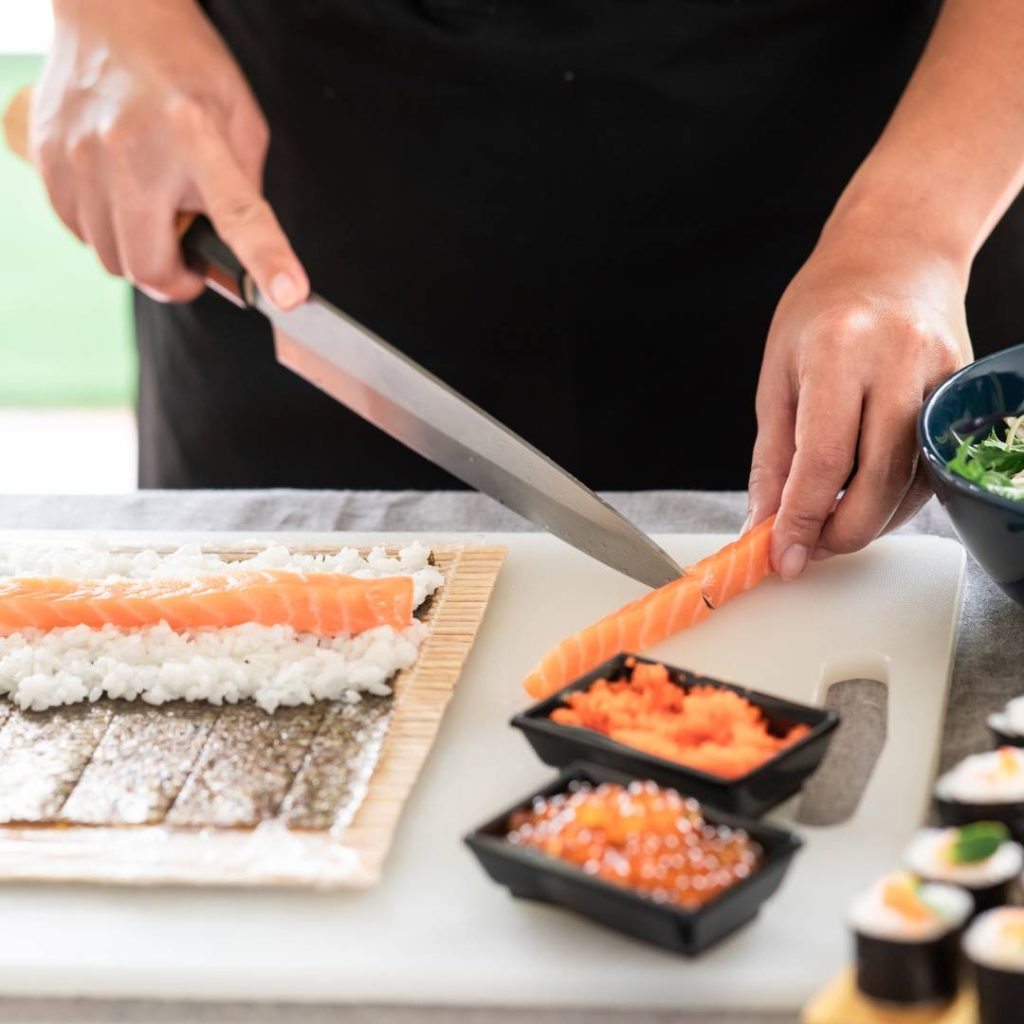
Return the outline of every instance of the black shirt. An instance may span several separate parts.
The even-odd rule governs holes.
[[[775,304],[812,247],[838,195],[881,132],[919,57],[938,8],[934,0],[309,0],[211,0],[206,8],[246,73],[272,125],[267,192],[317,290],[458,388],[595,488],[744,488],[755,429],[753,399],[764,341]],[[273,363],[267,322],[206,295],[189,307],[162,307],[139,296],[141,481],[144,486],[444,487],[456,482]],[[976,349],[981,353],[1016,341],[1024,315],[1024,213],[1018,204],[977,262],[969,313]]]

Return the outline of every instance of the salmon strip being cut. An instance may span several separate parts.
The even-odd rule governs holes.
[[[774,520],[772,516],[724,548],[687,569],[685,575],[631,603],[561,642],[546,654],[524,682],[527,692],[536,699],[544,698],[620,652],[641,651],[657,644],[676,633],[707,618],[711,612],[735,596],[755,586],[772,571],[770,560],[771,533]]]
[[[231,574],[208,574],[185,579],[69,579],[53,577],[12,577],[0,580],[0,635],[27,628],[46,629],[82,625],[98,628],[108,624],[129,628],[167,623],[175,632],[201,627],[228,627],[249,623],[292,626],[296,631],[331,636],[343,633],[354,634],[385,624],[401,630],[411,623],[413,611],[413,580],[408,576],[362,579],[335,573],[302,573],[280,570],[246,570]]]

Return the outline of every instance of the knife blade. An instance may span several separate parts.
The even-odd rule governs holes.
[[[681,568],[653,541],[589,489],[532,446],[407,357],[318,296],[296,310],[284,314],[264,299],[237,259],[204,217],[181,213],[178,220],[186,262],[214,289],[241,307],[256,307],[274,323],[278,360],[410,448],[535,523],[606,564],[650,586],[660,586],[684,574]],[[26,87],[15,96],[3,114],[3,131],[13,152],[28,160],[28,115],[33,87]]]
[[[277,360],[418,454],[599,561],[655,588],[684,574],[672,558],[626,518],[548,457],[410,358],[315,293],[304,304],[285,313],[263,295],[205,217],[197,218],[182,239],[187,261],[214,289],[240,306],[256,308],[274,324]]]

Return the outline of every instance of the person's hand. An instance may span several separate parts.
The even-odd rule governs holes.
[[[59,0],[55,5],[55,38],[40,82],[34,92],[30,141],[32,159],[41,172],[55,210],[72,232],[95,249],[106,270],[125,277],[154,297],[181,302],[201,293],[203,282],[183,265],[175,216],[180,211],[203,211],[251,274],[262,292],[286,309],[307,297],[308,279],[262,192],[262,173],[269,140],[267,124],[239,67],[194,0]]]
[[[758,430],[750,474],[748,524],[755,524],[778,510],[772,544],[772,563],[786,580],[800,576],[808,560],[855,551],[912,516],[927,499],[929,491],[917,465],[916,418],[923,399],[933,387],[972,357],[964,310],[967,270],[915,238],[898,238],[861,225],[856,229],[828,226],[815,251],[782,296],[769,332],[756,399]],[[843,495],[839,496],[856,464],[856,470]]]

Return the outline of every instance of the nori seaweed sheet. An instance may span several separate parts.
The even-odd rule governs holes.
[[[12,708],[0,733],[0,823],[42,823],[55,820],[105,732],[111,719],[109,706],[94,704],[78,704],[42,712],[25,712]]]
[[[174,702],[158,709],[147,705],[123,704],[112,706],[112,721],[60,813],[60,820],[77,824],[153,824],[161,822],[185,783],[220,712],[219,708],[208,705]]]
[[[304,763],[294,779],[281,808],[281,817],[289,828],[319,830],[348,825],[360,805],[370,778],[377,763],[391,719],[394,703],[391,697],[364,696],[360,702],[350,705],[334,705],[329,708],[311,745]]]
[[[395,698],[364,695],[358,703],[281,708],[271,715],[252,703],[220,707],[176,701],[159,707],[111,700],[28,713],[0,699],[0,824],[153,825],[248,828],[275,817],[291,828],[315,831],[344,826],[355,816],[379,758],[391,719]]]
[[[225,707],[213,727],[192,772],[166,816],[167,824],[189,826],[251,827],[275,815],[315,736],[325,712],[323,705],[282,708],[270,715],[252,703]]]

